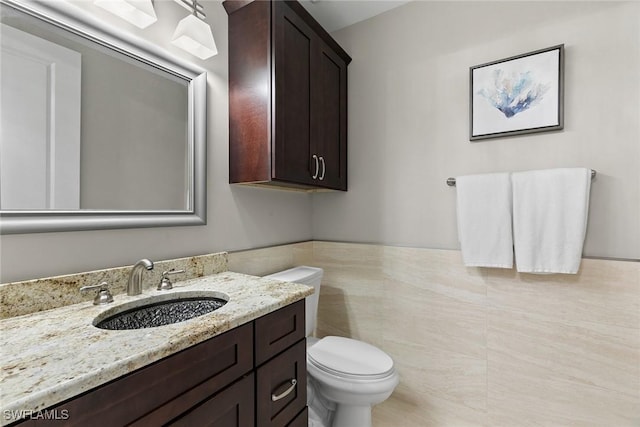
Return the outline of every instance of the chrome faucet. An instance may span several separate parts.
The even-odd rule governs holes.
[[[153,262],[147,259],[141,259],[134,265],[129,276],[127,287],[127,295],[131,296],[140,295],[142,292],[142,278],[143,268],[146,268],[146,270],[152,270],[154,266]]]

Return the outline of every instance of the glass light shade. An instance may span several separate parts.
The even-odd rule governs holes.
[[[190,15],[179,22],[172,39],[172,44],[177,46],[197,57],[204,60],[210,58],[218,53],[210,26],[205,22],[193,15]]]
[[[96,5],[108,11],[142,29],[147,27],[158,20],[151,0],[94,0]]]

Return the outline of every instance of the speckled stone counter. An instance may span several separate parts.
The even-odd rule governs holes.
[[[116,295],[114,303],[103,306],[95,306],[89,301],[46,311],[0,320],[0,365],[3,371],[0,378],[1,426],[14,421],[9,415],[41,410],[131,372],[135,370],[304,298],[314,292],[311,287],[229,272],[215,274],[174,283],[174,289],[163,293],[215,291],[229,296],[229,302],[214,312],[184,322],[153,328],[120,331],[102,330],[92,325],[93,319],[120,304],[143,300],[162,292],[147,288],[140,296]]]

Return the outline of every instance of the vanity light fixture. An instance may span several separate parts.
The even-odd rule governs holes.
[[[172,44],[173,44],[201,59],[207,59],[217,54],[218,52],[212,33],[211,28],[204,20],[206,16],[202,6],[195,0],[173,0],[193,13],[181,20],[178,24],[172,38]]]
[[[153,5],[152,0],[95,0],[95,4],[121,18],[142,29],[147,27],[157,21],[157,17]]]

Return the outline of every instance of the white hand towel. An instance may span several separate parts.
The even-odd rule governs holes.
[[[518,272],[543,273],[555,273],[576,274],[579,268],[586,231],[591,179],[591,170],[583,168],[567,168],[512,173],[513,199],[513,225],[516,263]]]
[[[456,177],[458,233],[464,264],[468,266],[485,267],[512,268],[513,262],[513,249],[511,211],[511,187],[510,178],[508,173],[486,174]]]

